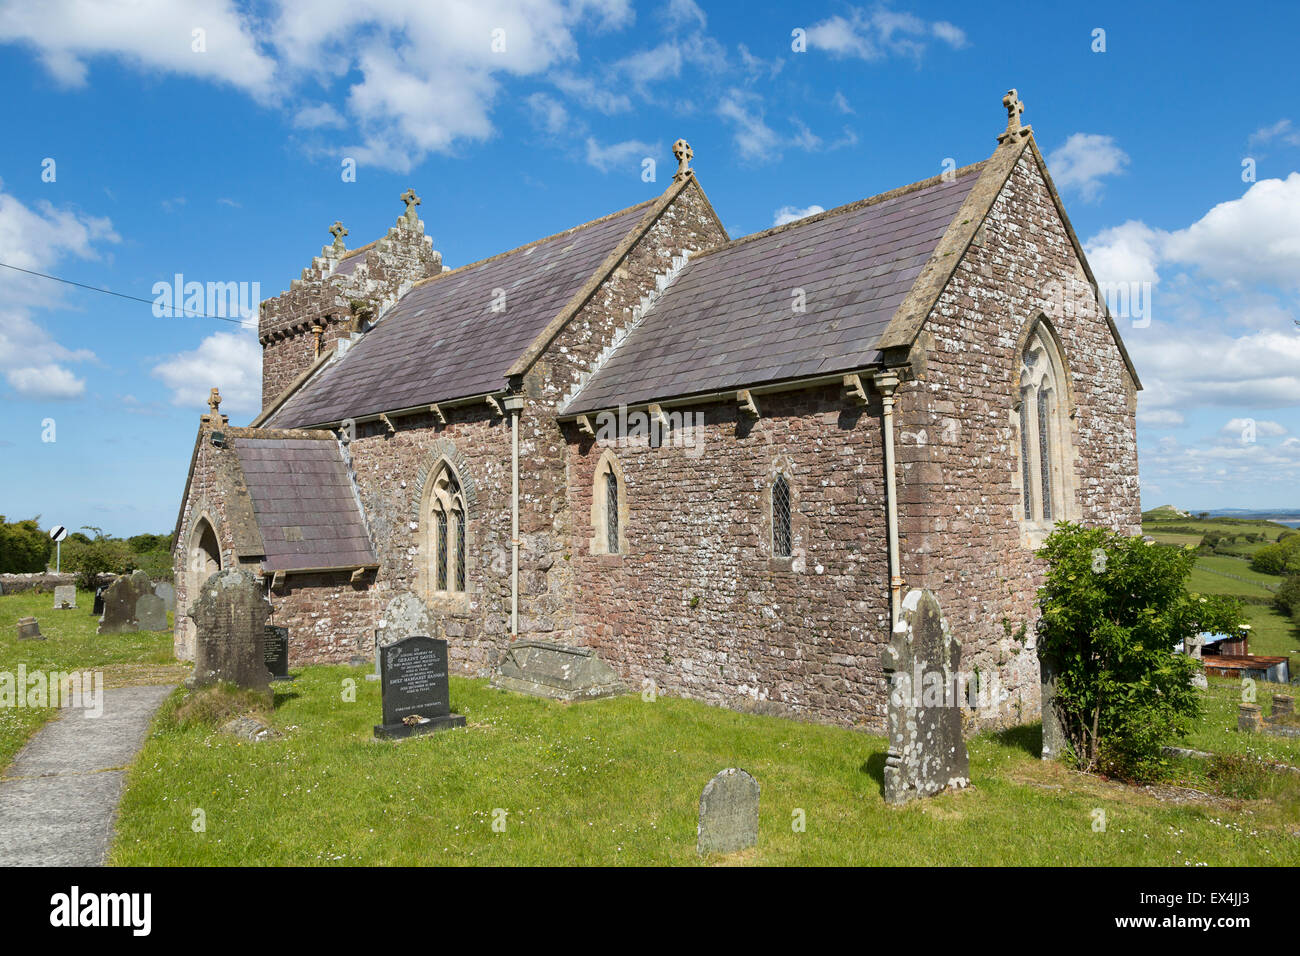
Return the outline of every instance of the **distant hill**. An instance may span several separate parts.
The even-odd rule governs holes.
[[[1144,515],[1155,517],[1190,517],[1190,513],[1181,510],[1170,504],[1166,504],[1149,510]]]

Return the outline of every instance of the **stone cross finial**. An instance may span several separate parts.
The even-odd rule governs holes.
[[[340,221],[336,221],[329,229],[330,234],[334,237],[333,247],[336,252],[341,253],[345,251],[345,246],[343,242],[343,237],[348,235],[348,230],[344,227]]]
[[[219,407],[221,403],[221,397],[218,388],[213,387],[210,391],[208,403],[210,410],[212,416],[216,417],[219,413]]]
[[[693,175],[693,171],[687,166],[693,158],[693,151],[689,144],[683,139],[677,139],[672,148],[673,155],[678,161],[678,168],[672,180],[679,181]]]
[[[415,206],[421,205],[421,199],[412,188],[408,188],[400,197],[406,206],[405,213],[406,219],[414,224],[417,220],[417,216],[415,210]]]
[[[1002,100],[1002,104],[1007,109],[1008,119],[1006,131],[999,137],[999,141],[1020,133],[1022,129],[1020,118],[1025,108],[1025,104],[1019,99],[1017,90],[1013,88],[1007,91]]]

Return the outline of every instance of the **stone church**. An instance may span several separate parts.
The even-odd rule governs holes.
[[[264,579],[274,624],[289,627],[291,663],[371,663],[377,644],[417,631],[447,638],[453,671],[487,677],[516,641],[541,640],[594,650],[627,685],[745,710],[881,730],[887,696],[880,656],[907,589],[930,588],[963,646],[963,666],[999,687],[993,720],[1004,723],[1038,718],[1039,672],[1034,646],[1035,597],[1042,570],[1033,550],[1059,519],[1138,533],[1140,526],[1135,420],[1137,377],[1013,90],[1004,99],[1008,124],[987,160],[753,235],[729,238],[679,140],[676,175],[662,195],[475,263],[445,267],[407,190],[397,223],[374,242],[349,249],[343,225],[287,292],[262,304],[263,410],[246,426],[231,426],[214,396],[201,420],[176,527],[176,656],[192,660],[194,636],[185,612],[200,583],[218,568],[245,567]],[[1060,309],[1060,288],[1087,288],[1087,298]]]

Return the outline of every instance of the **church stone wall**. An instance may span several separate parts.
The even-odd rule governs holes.
[[[570,543],[579,603],[576,638],[594,648],[632,684],[733,708],[880,730],[885,724],[885,685],[878,658],[889,631],[888,557],[878,396],[865,407],[852,404],[836,387],[756,397],[762,418],[750,421],[731,402],[671,408],[672,413],[701,414],[687,448],[667,437],[657,449],[644,441],[609,442],[578,435],[569,450],[570,511],[576,517]],[[625,481],[627,552],[616,556],[590,553],[592,498],[596,465],[608,447],[616,454]],[[791,487],[794,545],[791,559],[772,555],[771,484],[780,471]]]
[[[896,435],[902,565],[906,588],[931,588],[963,647],[963,668],[987,676],[995,672],[1007,694],[998,723],[1033,721],[1039,714],[1039,672],[1033,641],[1037,589],[1044,569],[1021,534],[1018,424],[1013,412],[1019,389],[1020,349],[1026,327],[1042,314],[1044,294],[1052,282],[1084,281],[1084,273],[1032,155],[1026,152],[998,197],[984,228],[966,253],[921,332],[930,343],[921,377],[899,387]],[[1050,315],[1069,372],[1076,411],[1070,426],[1075,454],[1076,520],[1129,533],[1140,532],[1134,388],[1114,338],[1095,303],[1073,315]]]

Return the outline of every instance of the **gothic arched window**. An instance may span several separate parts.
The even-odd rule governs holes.
[[[1064,420],[1066,377],[1065,367],[1051,332],[1040,321],[1030,335],[1021,357],[1019,396],[1020,465],[1023,519],[1045,528],[1066,516],[1068,476],[1063,452],[1067,444],[1068,425]]]
[[[464,497],[457,479],[450,467],[444,464],[434,481],[430,504],[432,512],[430,554],[434,564],[434,589],[441,592],[463,592],[466,588],[466,514]]]
[[[627,512],[626,491],[621,469],[613,453],[607,450],[601,457],[597,465],[593,487],[592,520],[593,536],[590,543],[592,554],[623,554],[627,548],[625,521]]]
[[[771,492],[772,536],[773,554],[778,557],[790,557],[793,552],[792,512],[790,489],[788,481],[784,475],[778,474],[773,482]]]

